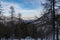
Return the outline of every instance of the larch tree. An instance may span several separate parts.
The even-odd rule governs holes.
[[[60,5],[60,0],[45,0],[47,1],[43,4],[41,5],[43,5],[45,10],[43,10],[47,13],[51,13],[52,24],[53,36],[53,40],[55,40],[55,31],[56,33],[55,28],[55,21],[56,19],[55,18],[56,14],[55,16],[56,12],[55,14],[56,9],[60,7],[59,3]],[[58,40],[58,27],[57,29],[57,40]]]

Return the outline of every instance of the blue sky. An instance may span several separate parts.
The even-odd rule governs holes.
[[[3,0],[3,4],[2,2],[3,6],[5,6],[6,7],[5,10],[6,8],[8,9],[10,8],[7,8],[8,7],[12,5],[15,7],[16,12],[19,12],[23,15],[21,16],[27,19],[28,18],[33,18],[35,16],[39,16],[40,12],[42,9],[41,1],[43,0]],[[7,5],[9,6],[6,6]]]
[[[32,9],[41,8],[41,4],[39,3],[42,1],[38,0],[2,0],[6,2],[11,2],[19,4],[23,4],[20,6],[25,9]]]

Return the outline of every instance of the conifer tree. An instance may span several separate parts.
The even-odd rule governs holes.
[[[11,20],[13,23],[14,19],[13,21],[15,10],[14,12],[14,7],[12,6],[10,7],[11,11]]]

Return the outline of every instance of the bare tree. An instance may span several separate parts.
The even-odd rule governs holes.
[[[52,15],[51,14],[52,19],[51,17],[52,21],[53,31],[53,40],[55,40],[55,31],[56,33],[55,28],[55,21],[56,19],[55,18],[56,14],[55,16],[55,12],[58,6],[59,7],[60,7],[59,3],[60,5],[60,0],[46,0],[46,3],[42,4],[44,5],[44,8],[47,13],[51,13]],[[57,40],[58,40],[58,33],[57,34]],[[58,31],[58,27],[57,30]]]
[[[4,10],[2,6],[1,1],[0,2],[0,20],[2,20],[1,16],[2,17],[3,10]]]
[[[0,16],[2,12],[2,7],[1,2],[0,0]]]

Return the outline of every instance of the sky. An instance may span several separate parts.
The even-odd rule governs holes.
[[[5,13],[3,14],[9,16],[10,14],[10,6],[13,6],[15,11],[15,16],[19,15],[17,14],[19,13],[23,16],[20,16],[24,19],[34,19],[36,17],[34,16],[40,17],[41,15],[42,10],[43,8],[41,4],[42,0],[1,0],[1,3]]]

